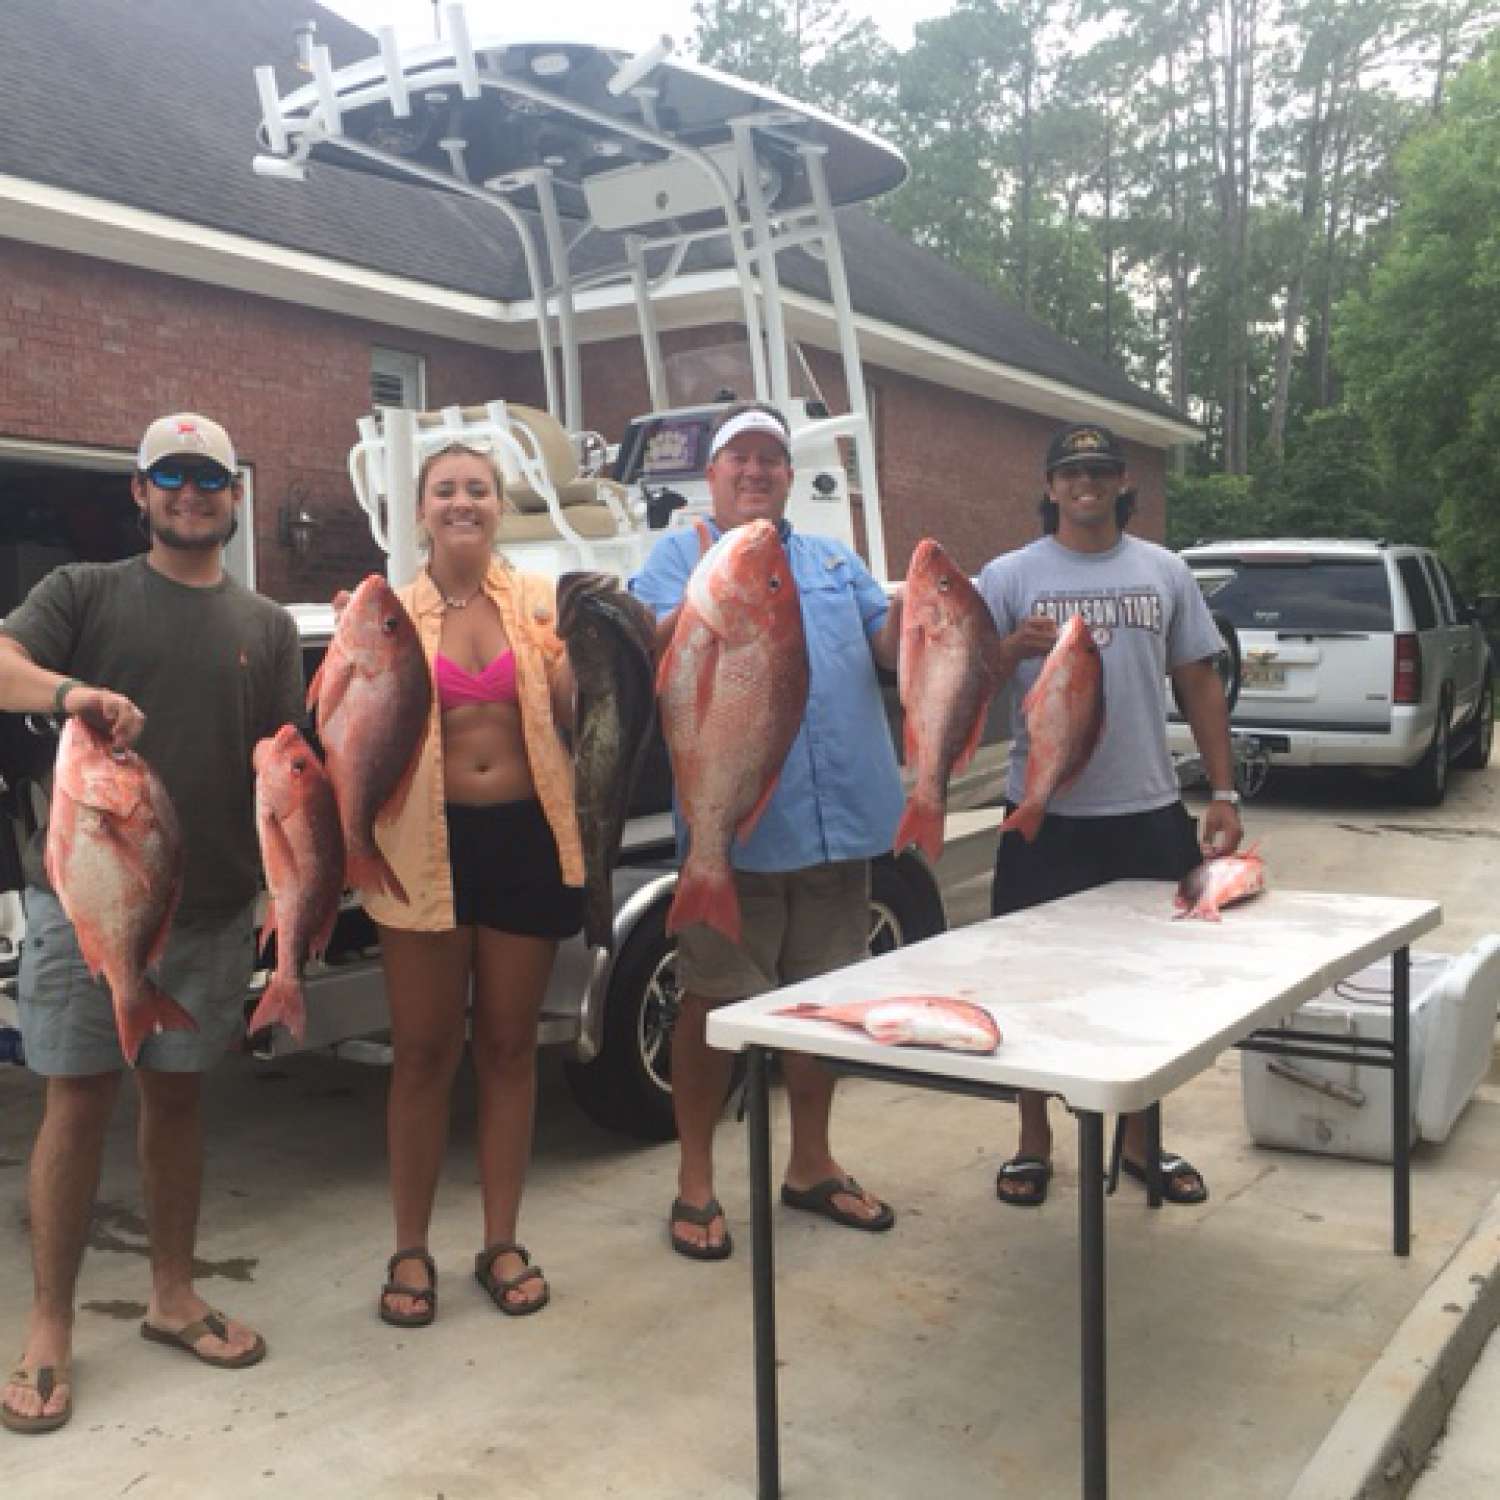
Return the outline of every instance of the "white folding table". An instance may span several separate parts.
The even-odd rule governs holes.
[[[1396,1255],[1409,1254],[1409,944],[1441,923],[1440,907],[1431,901],[1277,890],[1225,911],[1221,923],[1175,919],[1169,884],[1127,880],[954,931],[710,1013],[707,1040],[717,1048],[749,1052],[747,1096],[751,1189],[758,1493],[762,1500],[780,1495],[767,1061],[773,1051],[815,1054],[836,1070],[910,1086],[1008,1099],[1021,1087],[1061,1095],[1078,1119],[1082,1400],[1082,1494],[1089,1500],[1108,1495],[1103,1116],[1148,1109],[1235,1045],[1300,1057],[1356,1057],[1366,1065],[1393,1069],[1393,1241]],[[997,1018],[1003,1042],[992,1056],[884,1046],[853,1028],[775,1014],[800,1002],[835,1003],[905,994],[945,994],[982,1004]],[[1330,985],[1386,955],[1392,959],[1393,1025],[1390,1041],[1305,1034],[1276,1023]],[[1160,1181],[1153,1170],[1149,1201],[1160,1203]]]

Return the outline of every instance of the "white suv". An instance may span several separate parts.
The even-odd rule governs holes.
[[[1430,549],[1372,541],[1278,539],[1203,543],[1183,551],[1216,614],[1236,628],[1241,659],[1240,693],[1232,715],[1233,730],[1258,740],[1278,764],[1354,766],[1398,771],[1409,801],[1436,806],[1445,796],[1449,766],[1480,769],[1489,761],[1494,706],[1491,657],[1478,611],[1464,600],[1447,567]],[[1186,725],[1174,717],[1169,733],[1174,751],[1192,749]]]

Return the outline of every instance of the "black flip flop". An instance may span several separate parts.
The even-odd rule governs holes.
[[[879,1211],[874,1217],[863,1217],[839,1206],[833,1200],[838,1195],[863,1196],[863,1190],[853,1178],[833,1178],[821,1181],[804,1190],[796,1189],[784,1183],[781,1190],[781,1200],[787,1207],[820,1215],[846,1227],[872,1232],[888,1230],[895,1224],[895,1215],[890,1205],[879,1200]]]
[[[1001,1202],[1016,1208],[1037,1208],[1045,1202],[1053,1172],[1051,1163],[1036,1155],[1018,1155],[1003,1163],[997,1172],[996,1193]],[[1032,1187],[1032,1191],[1026,1196],[1015,1196],[1002,1191],[1002,1185],[1008,1181]]]
[[[727,1259],[733,1252],[733,1242],[727,1226],[727,1218],[717,1198],[711,1198],[703,1207],[694,1207],[679,1197],[674,1200],[669,1213],[668,1224],[669,1239],[674,1250],[683,1257],[701,1261],[717,1261]],[[716,1217],[724,1217],[726,1221],[724,1239],[719,1245],[707,1244],[701,1245],[682,1239],[672,1232],[672,1225],[679,1221],[707,1229]]]
[[[1174,1204],[1193,1205],[1205,1202],[1210,1194],[1201,1173],[1186,1159],[1178,1155],[1163,1151],[1158,1158],[1163,1200]],[[1120,1163],[1123,1173],[1147,1186],[1147,1170],[1122,1154]],[[1175,1185],[1173,1179],[1188,1173],[1197,1180],[1197,1186],[1184,1188]]]

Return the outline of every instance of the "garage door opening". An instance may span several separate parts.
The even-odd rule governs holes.
[[[43,576],[64,563],[117,561],[148,549],[130,488],[134,454],[0,439],[0,617],[10,612]],[[244,471],[246,497],[241,509],[239,530],[226,549],[226,568],[233,576],[253,586],[250,538],[251,477]]]

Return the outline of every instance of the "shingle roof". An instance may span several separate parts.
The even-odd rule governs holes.
[[[332,168],[315,169],[304,188],[253,176],[259,108],[251,69],[273,63],[283,91],[306,79],[294,68],[294,28],[312,17],[337,66],[368,57],[375,45],[365,33],[308,0],[5,0],[0,18],[0,172],[444,288],[505,300],[529,295],[519,244],[505,221],[481,203]],[[846,209],[839,212],[852,300],[858,312],[947,344],[1180,422],[1181,414],[862,210]],[[828,295],[823,267],[795,252],[782,262],[786,284],[816,297]],[[580,258],[595,264],[609,247],[595,235]],[[691,264],[717,259],[699,251]]]

